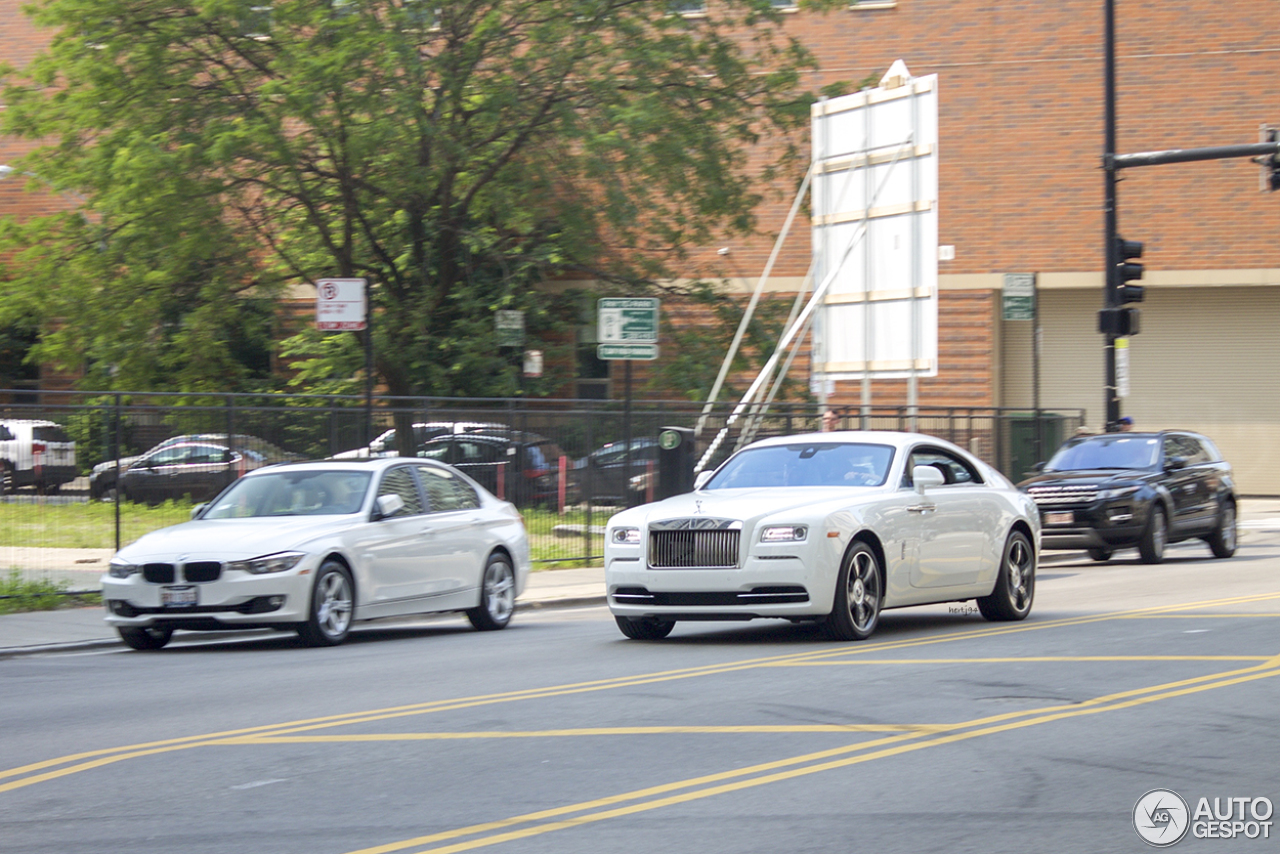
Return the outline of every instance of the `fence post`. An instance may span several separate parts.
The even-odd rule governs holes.
[[[583,563],[589,563],[592,556],[592,503],[595,493],[594,474],[590,465],[591,459],[590,454],[594,448],[593,433],[592,428],[594,417],[589,414],[584,420],[586,427],[586,447],[587,451],[586,462],[581,476],[586,505],[583,546],[584,550]]]
[[[120,506],[122,499],[120,487],[120,478],[123,473],[120,468],[121,448],[121,415],[122,401],[121,394],[116,393],[114,397],[115,490],[114,511],[114,529],[115,549],[118,553],[121,546],[121,529]]]

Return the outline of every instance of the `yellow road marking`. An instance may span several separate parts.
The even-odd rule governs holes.
[[[30,775],[0,785],[0,793],[132,758],[223,743],[249,735],[276,736],[492,704],[557,697],[735,672],[783,664],[800,663],[1001,635],[1088,624],[1145,615],[1156,615],[1280,599],[1280,592],[1250,595],[1026,623],[994,625],[941,633],[924,638],[865,642],[852,649],[845,647],[779,655],[631,676],[405,705],[383,709],[326,716],[287,723],[246,728],[83,752],[43,761],[0,772],[0,779]],[[41,774],[33,773],[67,765]]]
[[[452,854],[687,802],[698,800],[947,744],[1070,718],[1135,707],[1158,701],[1280,675],[1280,656],[1269,658],[1263,665],[1102,696],[1071,706],[1057,706],[978,719],[953,726],[928,738],[899,737],[864,743],[822,753],[806,755],[582,803],[352,851],[348,854],[385,854],[479,834],[494,834],[444,847],[420,849],[416,854]],[[587,814],[520,829],[507,829],[519,825],[583,812]],[[637,800],[664,794],[646,802],[615,807],[620,801]],[[672,795],[667,792],[704,785],[700,790]],[[831,759],[840,752],[860,751],[859,755]],[[805,767],[777,770],[786,766],[814,762]],[[722,781],[750,775],[756,776],[731,782]]]

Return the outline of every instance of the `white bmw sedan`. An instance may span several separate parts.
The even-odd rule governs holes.
[[[694,492],[626,510],[609,519],[605,555],[608,603],[621,631],[630,639],[663,639],[680,620],[743,620],[772,617],[817,622],[836,640],[861,640],[873,634],[883,609],[975,599],[983,616],[991,620],[1023,620],[1033,602],[1040,527],[1036,505],[996,470],[951,443],[914,432],[832,432],[772,438],[753,443],[727,459],[714,473],[700,473]]]
[[[101,583],[106,619],[135,650],[165,647],[175,630],[213,630],[264,627],[296,631],[309,646],[341,644],[354,621],[429,612],[462,611],[479,630],[503,629],[512,617],[516,597],[523,591],[530,565],[528,540],[521,517],[512,504],[499,500],[452,467],[428,460],[388,458],[283,464],[259,469],[237,480],[210,503],[197,508],[191,521],[147,534],[117,553]]]

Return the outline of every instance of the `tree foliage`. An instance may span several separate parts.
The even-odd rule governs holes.
[[[376,370],[392,394],[504,394],[513,391],[512,361],[493,346],[493,311],[525,309],[529,331],[549,348],[572,346],[570,329],[580,321],[574,299],[544,286],[548,281],[589,282],[601,292],[635,293],[678,270],[686,249],[729,231],[747,231],[769,166],[752,165],[751,150],[806,122],[810,99],[799,86],[810,56],[784,32],[771,0],[718,0],[704,17],[676,14],[667,0],[279,0],[42,0],[33,8],[36,22],[56,34],[50,48],[22,70],[7,69],[3,131],[48,143],[24,160],[24,168],[79,203],[74,211],[2,227],[0,239],[9,250],[1,313],[42,318],[38,358],[88,366],[88,383],[98,387],[221,389],[263,382],[262,371],[245,358],[278,334],[262,301],[280,299],[289,287],[330,276],[367,277],[374,297]],[[345,334],[326,338],[306,329],[285,342],[284,353],[299,366],[294,380],[309,387],[349,391],[361,348]]]

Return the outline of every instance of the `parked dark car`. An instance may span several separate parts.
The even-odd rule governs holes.
[[[208,442],[227,445],[227,433],[200,433],[174,436],[159,443],[143,454],[124,456],[118,460],[112,459],[104,461],[94,466],[89,476],[89,491],[92,500],[115,498],[119,471],[126,470],[137,461],[164,448],[183,443]],[[256,437],[237,433],[234,438],[237,447],[253,448],[276,461],[298,458]]]
[[[454,433],[462,433],[480,430],[505,430],[507,425],[489,422],[464,421],[446,422],[419,422],[412,425],[415,447],[421,449],[424,443],[439,436]],[[333,455],[333,459],[351,459],[395,456],[397,451],[396,440],[396,430],[393,428],[385,431],[373,440],[369,446],[344,451]]]
[[[634,437],[630,443],[630,469],[627,465],[627,441],[619,441],[608,443],[574,463],[573,480],[575,499],[630,504],[649,500],[648,491],[656,476],[659,445],[653,437]]]
[[[157,446],[137,459],[118,476],[116,487],[119,499],[154,504],[171,499],[188,498],[196,502],[212,499],[233,481],[246,472],[274,463],[297,458],[265,442],[248,437],[242,443],[239,438],[230,446],[223,441],[183,441]]]
[[[559,501],[560,459],[566,455],[553,441],[538,434],[513,430],[487,430],[443,435],[427,441],[420,446],[417,456],[445,462],[458,468],[498,497],[521,506],[540,504],[555,506]]]
[[[1042,549],[1085,549],[1093,560],[1106,561],[1119,549],[1137,547],[1144,563],[1162,562],[1166,544],[1194,538],[1204,539],[1217,558],[1231,557],[1236,548],[1236,494],[1230,465],[1207,437],[1182,430],[1145,433],[1124,432],[1074,438],[1066,442],[1035,476],[1018,485],[1034,499],[1041,513]]]

